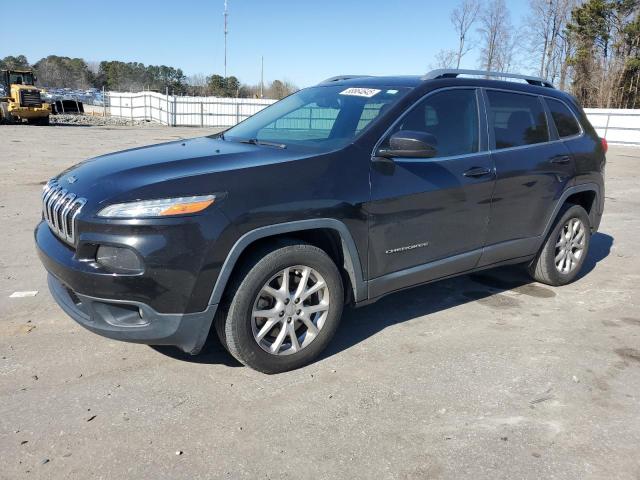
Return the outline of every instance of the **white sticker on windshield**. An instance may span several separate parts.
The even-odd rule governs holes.
[[[377,89],[365,88],[356,88],[352,87],[340,92],[340,95],[356,96],[370,98],[378,94],[381,90]]]

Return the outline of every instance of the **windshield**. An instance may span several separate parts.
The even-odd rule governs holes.
[[[19,72],[10,72],[9,77],[9,84],[28,85],[33,85],[34,83],[33,78],[33,74],[28,72],[27,73]]]
[[[284,99],[261,111],[224,133],[224,140],[241,141],[285,148],[293,145],[321,151],[327,151],[345,146],[354,140],[371,122],[408,92],[409,88],[357,88],[341,86],[317,86],[302,90]]]

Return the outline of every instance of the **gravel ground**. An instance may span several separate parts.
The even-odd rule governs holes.
[[[39,196],[42,183],[56,173],[86,157],[134,146],[205,134],[211,130],[166,128],[1,126],[0,141],[4,174],[0,178],[0,218],[4,236],[0,258],[0,478],[87,479],[91,478],[374,479],[640,479],[640,259],[637,244],[640,233],[640,150],[612,147],[609,154],[606,213],[599,232],[593,239],[583,277],[571,285],[557,289],[531,282],[515,267],[449,280],[392,295],[371,306],[346,312],[334,342],[318,362],[297,371],[269,377],[237,365],[212,337],[202,355],[191,358],[172,349],[120,343],[91,334],[75,324],[55,304],[46,290],[46,276],[34,253],[32,231],[39,218]],[[39,291],[32,297],[8,298],[13,291]]]
[[[69,114],[59,114],[57,115],[51,115],[50,118],[51,125],[73,125],[96,126],[141,126],[160,127],[157,123],[141,120],[132,120],[121,117],[105,117],[93,115]]]

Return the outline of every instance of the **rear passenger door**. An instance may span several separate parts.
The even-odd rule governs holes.
[[[559,139],[542,98],[536,95],[517,92],[486,89],[485,94],[493,159],[496,169],[496,183],[492,203],[491,216],[486,245],[480,264],[485,265],[534,253],[538,246],[538,238],[543,232],[558,199],[573,175],[574,165],[568,149]]]

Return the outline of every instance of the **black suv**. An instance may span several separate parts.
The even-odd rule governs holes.
[[[93,332],[118,340],[175,346],[194,354],[200,351],[213,324],[223,344],[238,361],[265,373],[294,369],[313,360],[328,343],[338,326],[344,303],[364,305],[400,289],[503,264],[525,264],[534,279],[553,286],[574,280],[586,258],[592,233],[598,228],[603,210],[606,141],[599,138],[575,99],[539,78],[490,72],[438,70],[421,77],[339,76],[285,98],[221,134],[125,151],[88,160],[58,175],[43,188],[43,221],[36,227],[35,238],[54,298],[72,318]]]

